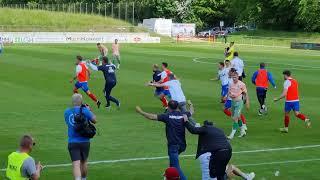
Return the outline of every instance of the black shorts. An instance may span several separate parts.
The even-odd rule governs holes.
[[[79,161],[77,160],[86,161],[88,159],[90,148],[90,142],[84,142],[82,143],[69,143],[68,146],[69,153],[72,161]]]

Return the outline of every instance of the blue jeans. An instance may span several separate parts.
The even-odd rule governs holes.
[[[170,164],[170,167],[175,167],[179,172],[180,176],[180,180],[187,180],[187,179],[184,174],[181,168],[180,169],[179,160],[179,154],[184,151],[186,147],[184,145],[184,147],[177,145],[168,145],[168,152]]]

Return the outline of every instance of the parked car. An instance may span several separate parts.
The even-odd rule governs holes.
[[[206,37],[214,35],[220,36],[224,36],[224,35],[228,34],[228,30],[224,28],[221,31],[220,27],[215,27],[204,31],[200,31],[198,34],[199,37]]]

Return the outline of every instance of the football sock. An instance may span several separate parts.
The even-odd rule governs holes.
[[[237,130],[239,128],[239,124],[236,122],[234,122],[233,125],[233,130]]]
[[[241,129],[242,125],[243,125],[241,120],[240,121],[239,119],[238,124]]]
[[[285,115],[284,122],[286,128],[289,126],[290,118],[289,116]]]
[[[304,121],[306,120],[306,116],[305,115],[300,113],[301,114],[296,115],[296,117]]]
[[[166,98],[167,97],[164,97],[160,98],[160,99],[162,103],[163,107],[168,107],[168,102]]]
[[[97,99],[95,95],[91,93],[92,94],[88,94],[88,95],[93,101],[97,102]]]
[[[232,113],[231,112],[229,109],[224,109],[224,113],[228,116],[230,117]]]
[[[242,114],[241,113],[240,117],[243,124],[246,124],[246,119],[244,115]]]

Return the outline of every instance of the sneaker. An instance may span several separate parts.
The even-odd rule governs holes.
[[[263,114],[262,109],[259,109],[258,114],[258,116],[262,116]]]
[[[253,180],[255,178],[255,174],[256,173],[252,172],[248,174],[246,174],[246,180]]]
[[[267,113],[267,106],[265,105],[261,106],[263,107],[263,112],[266,113]]]
[[[246,125],[247,124],[243,124],[242,126],[245,131],[249,130],[248,129]]]
[[[108,105],[105,106],[106,110],[110,111],[111,109],[111,105],[107,106]]]
[[[279,129],[281,133],[288,133],[288,128],[286,127],[282,128]]]
[[[227,135],[227,139],[232,140],[234,136],[229,135],[228,137]]]
[[[242,129],[239,136],[238,137],[240,138],[246,136],[246,133],[244,129]]]
[[[120,101],[117,105],[118,110],[120,110],[121,105]]]
[[[305,119],[305,124],[307,128],[310,128],[311,126],[311,120],[309,119]]]
[[[101,103],[100,101],[99,101],[96,102],[98,108],[99,110]]]

